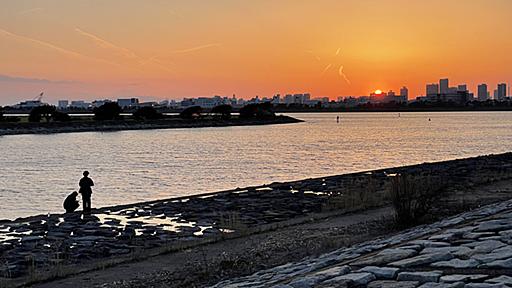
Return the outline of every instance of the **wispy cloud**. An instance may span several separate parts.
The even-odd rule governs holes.
[[[77,83],[79,82],[71,81],[60,81],[37,78],[31,78],[12,76],[0,74],[0,82],[8,82],[27,83],[31,83],[52,84],[70,84]]]
[[[87,58],[87,56],[81,54],[52,44],[50,43],[35,39],[20,35],[12,33],[6,30],[0,28],[0,36],[5,36],[10,37],[40,45],[45,47],[56,51],[71,57],[83,58]]]
[[[148,65],[146,64],[151,63],[160,68],[171,73],[173,71],[162,63],[155,57],[150,58],[146,59],[138,55],[134,52],[129,49],[115,44],[92,33],[83,30],[79,28],[75,28],[75,31],[81,35],[91,40],[99,47],[105,49],[110,50],[119,55],[126,58],[134,60],[140,65],[143,66]]]
[[[36,39],[21,35],[10,32],[1,28],[0,29],[0,36],[9,37],[41,46],[55,51],[65,55],[71,58],[90,60],[101,62],[112,65],[118,66],[118,64],[102,59],[92,57],[84,55],[80,53],[58,46],[51,43]]]
[[[37,7],[39,8],[33,8],[25,10],[20,11],[16,14],[20,15],[24,15],[33,13],[40,12],[44,11],[44,8],[43,8]]]
[[[210,43],[208,44],[202,45],[194,47],[179,50],[175,50],[171,52],[174,54],[179,54],[195,52],[201,50],[214,47],[220,47],[223,45],[219,43]]]

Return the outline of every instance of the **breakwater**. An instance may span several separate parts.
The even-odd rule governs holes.
[[[3,284],[12,285],[70,274],[162,253],[273,229],[326,217],[389,205],[390,178],[397,173],[421,176],[433,175],[444,182],[448,189],[461,189],[512,177],[512,153],[501,154],[386,169],[266,185],[186,197],[94,209],[91,215],[82,215],[78,213],[41,215],[0,222],[0,252],[3,260],[0,268]]]
[[[93,121],[80,121],[40,123],[18,123],[0,122],[0,136],[5,135],[34,134],[47,134],[58,133],[81,132],[102,132],[132,130],[163,129],[190,128],[215,127],[238,126],[263,125],[297,123],[303,121],[287,116],[278,116],[274,117],[257,119],[241,119],[235,118],[227,120],[219,119],[203,119],[189,120],[177,118],[172,118],[157,120],[138,121],[132,120]]]

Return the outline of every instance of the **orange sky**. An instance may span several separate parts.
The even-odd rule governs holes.
[[[401,0],[349,1],[333,0],[211,1],[49,0],[45,1],[5,0],[0,5],[0,104],[10,104],[32,98],[44,90],[47,101],[54,102],[59,99],[93,99],[137,96],[147,99],[178,99],[188,97],[235,94],[239,97],[270,96],[275,93],[311,92],[313,97],[328,96],[332,99],[342,95],[366,95],[376,89],[396,91],[405,84],[413,96],[424,93],[425,84],[449,76],[452,85],[465,82],[473,92],[479,82],[486,82],[492,90],[497,83],[510,81],[512,58],[512,27],[511,22],[512,0],[449,0],[409,1]]]

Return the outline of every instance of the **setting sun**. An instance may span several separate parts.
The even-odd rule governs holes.
[[[375,90],[375,94],[380,95],[378,94],[382,94],[382,91],[380,90]]]

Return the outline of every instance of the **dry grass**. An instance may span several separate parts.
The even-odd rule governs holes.
[[[436,177],[429,175],[422,175],[418,176],[404,175],[397,174],[397,175],[391,177],[391,185],[390,194],[395,213],[396,223],[400,226],[406,227],[418,224],[430,211],[435,201],[441,194],[445,186],[445,181],[443,181],[442,177]]]

